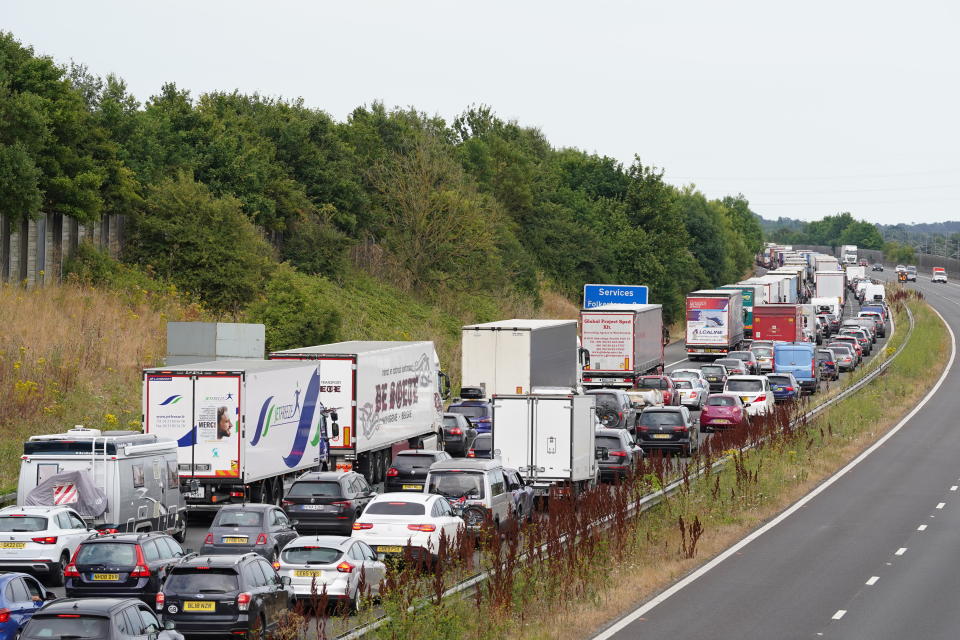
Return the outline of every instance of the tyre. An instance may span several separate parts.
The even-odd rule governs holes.
[[[600,420],[604,427],[611,428],[616,427],[619,421],[619,417],[615,411],[608,410],[604,411],[600,414]]]
[[[61,587],[64,583],[64,571],[69,562],[69,557],[66,553],[62,553],[57,564],[52,567],[51,572],[47,580],[48,587]]]

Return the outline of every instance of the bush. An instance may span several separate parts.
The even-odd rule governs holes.
[[[340,323],[340,312],[325,301],[322,279],[300,273],[287,264],[281,264],[265,288],[265,296],[253,304],[248,311],[248,321],[264,323],[265,327],[267,351],[273,351],[336,341]]]
[[[350,238],[336,229],[330,222],[329,217],[314,213],[303,213],[292,222],[281,249],[281,257],[303,272],[335,278],[343,274],[347,266],[347,248],[353,243]]]

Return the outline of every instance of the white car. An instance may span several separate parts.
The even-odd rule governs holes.
[[[948,283],[946,271],[942,268],[934,268],[932,273],[931,282],[936,283],[938,282],[943,283]]]
[[[741,398],[748,415],[764,415],[773,410],[775,401],[774,395],[768,379],[764,376],[744,375],[736,375],[728,377],[723,393],[735,394]]]
[[[50,586],[61,586],[63,582],[63,572],[81,542],[95,533],[74,510],[63,506],[13,506],[0,509],[0,570],[25,572],[35,576]]]
[[[759,366],[761,372],[773,371],[773,341],[756,341],[751,344],[750,350],[756,356]]]
[[[283,549],[275,566],[280,576],[289,576],[296,598],[310,598],[314,594],[326,593],[330,599],[348,603],[351,610],[357,609],[362,580],[364,591],[373,596],[378,595],[386,570],[385,565],[367,543],[350,536],[302,536],[293,540]]]
[[[709,390],[709,383],[704,376],[702,371],[700,369],[686,368],[681,369],[675,369],[667,374],[674,380],[685,378],[699,381],[701,386]]]
[[[694,410],[700,410],[704,403],[709,392],[703,388],[699,380],[683,378],[673,379],[673,383],[680,396],[680,404]]]
[[[380,558],[403,555],[405,547],[409,545],[414,556],[431,558],[437,555],[441,544],[441,535],[445,536],[448,544],[455,544],[464,526],[463,520],[455,514],[449,502],[443,496],[425,493],[400,492],[381,494],[374,498],[353,524],[352,537],[363,541],[370,545]]]

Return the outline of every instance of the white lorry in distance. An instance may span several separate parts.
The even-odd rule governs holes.
[[[841,254],[843,263],[848,265],[851,264],[857,264],[858,260],[858,247],[855,245],[843,245],[841,249]]]
[[[632,305],[628,304],[610,304],[581,310],[580,315],[581,342],[590,355],[590,363],[582,372],[584,385],[588,387],[597,386],[610,386],[633,387],[637,378],[646,374],[661,372],[664,366],[664,356],[662,306],[655,304]]]

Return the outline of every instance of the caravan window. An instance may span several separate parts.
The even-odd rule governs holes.
[[[179,474],[177,462],[174,460],[167,460],[167,489],[175,489],[179,488]]]
[[[143,464],[137,465],[132,465],[133,484],[134,488],[139,488],[144,487],[145,482]]]
[[[46,517],[30,516],[20,516],[13,515],[9,516],[0,516],[0,531],[5,532],[24,532],[43,531],[48,529],[48,521]]]

